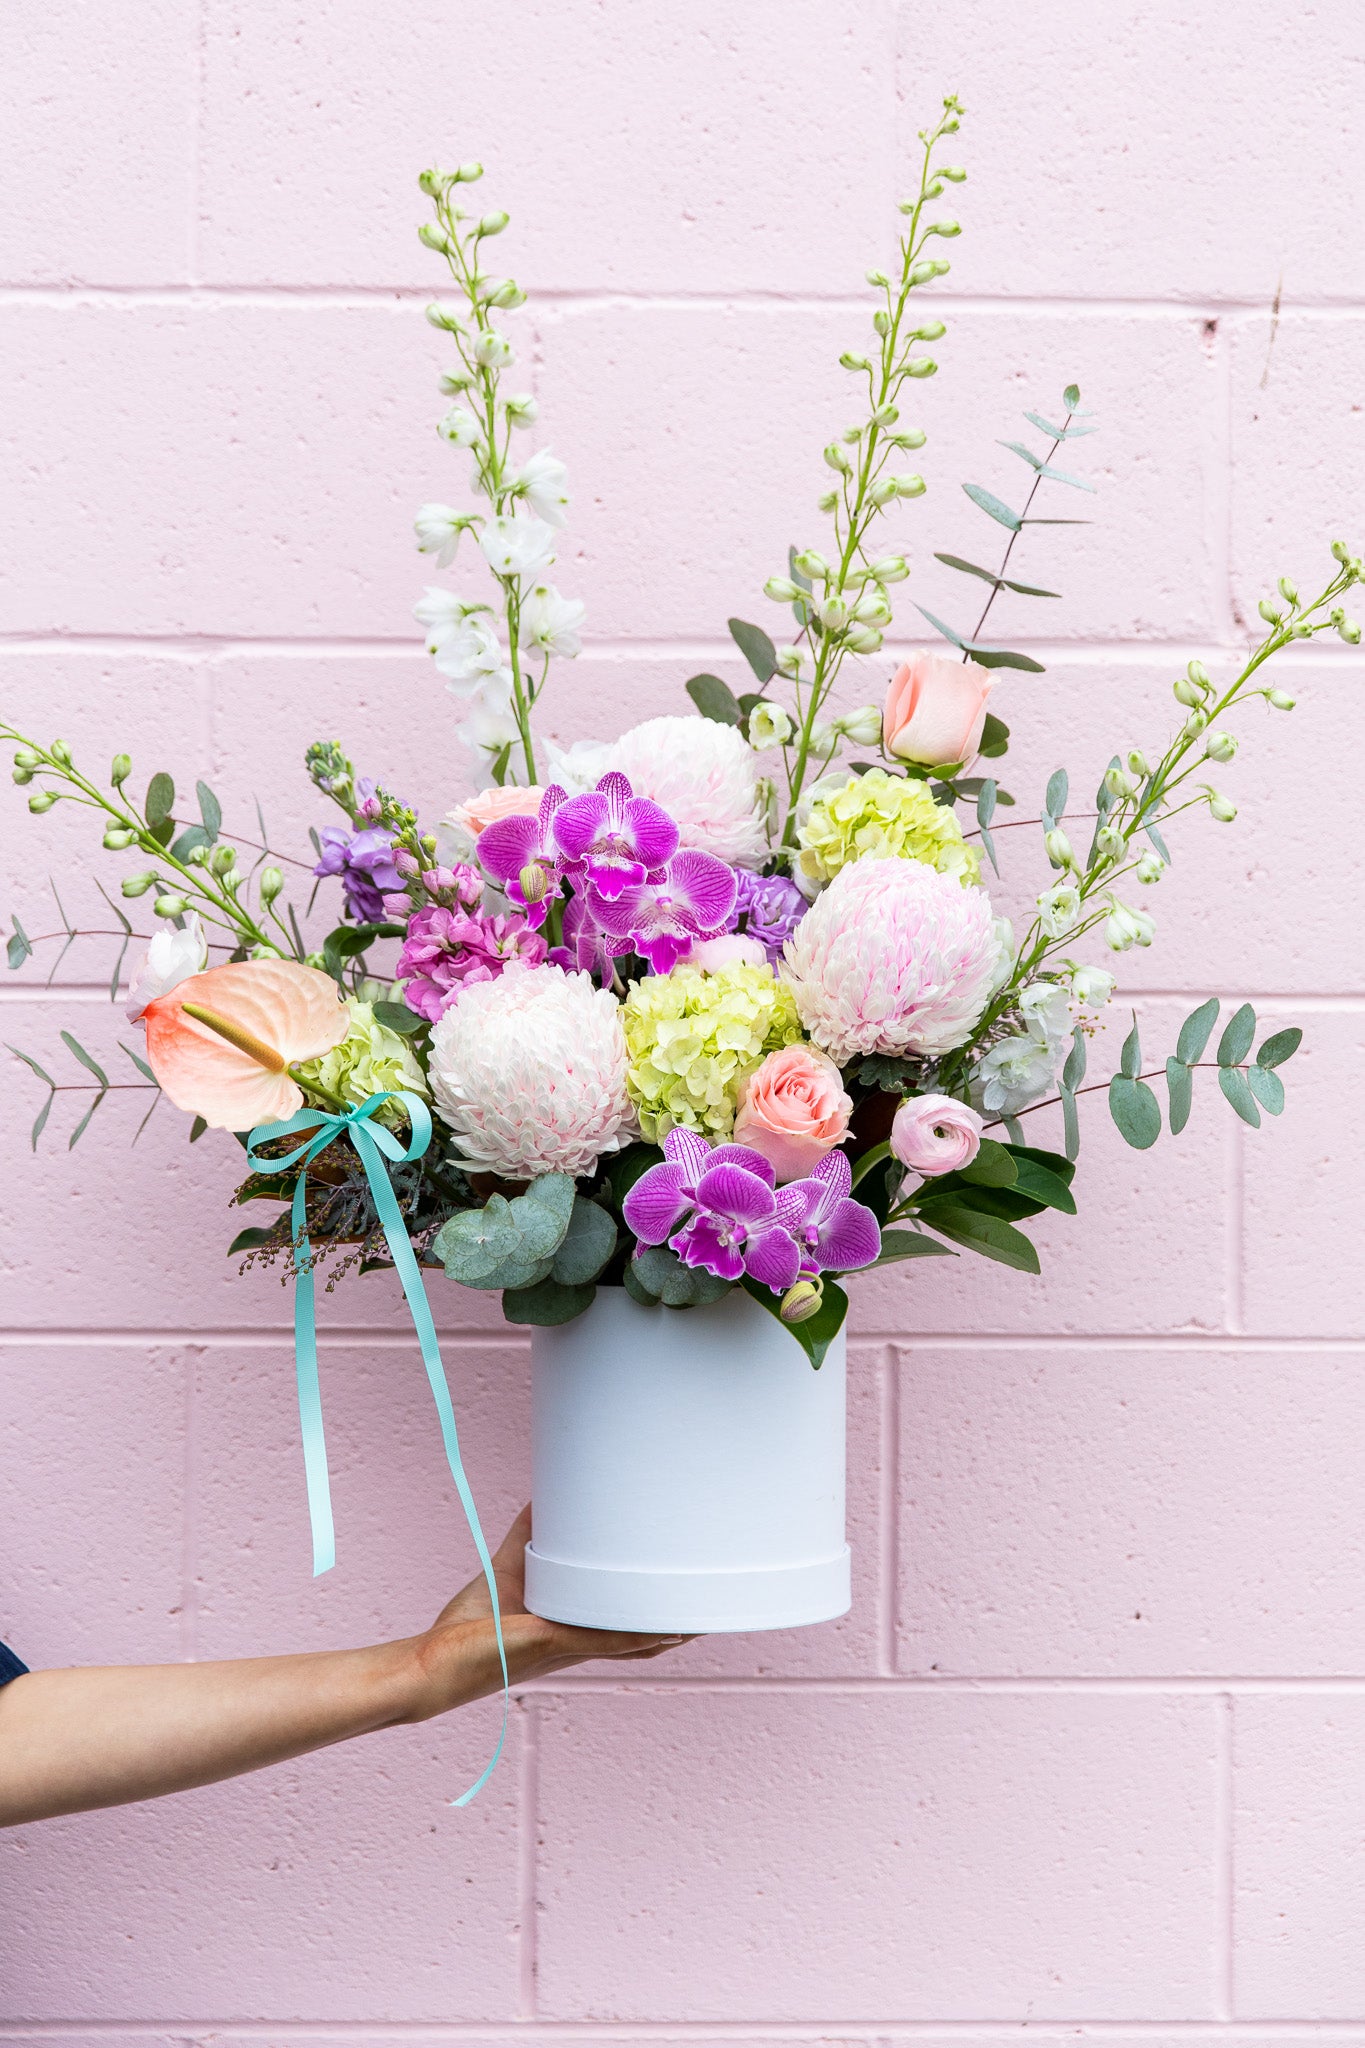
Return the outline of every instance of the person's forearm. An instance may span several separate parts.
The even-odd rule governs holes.
[[[425,1717],[434,1705],[420,1638],[372,1648],[227,1662],[153,1667],[75,1669],[31,1672],[0,1688],[0,1826],[146,1798],[229,1778],[379,1728]],[[468,1698],[486,1688],[485,1657],[470,1657]],[[443,1704],[457,1704],[462,1688],[446,1675]]]

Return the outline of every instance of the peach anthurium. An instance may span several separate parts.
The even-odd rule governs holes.
[[[227,963],[188,978],[146,1007],[147,1057],[159,1084],[177,1108],[202,1117],[209,1127],[246,1131],[263,1122],[287,1118],[303,1105],[304,1095],[288,1070],[293,1063],[324,1054],[342,1041],[349,1027],[349,1014],[333,980],[325,973],[286,959]]]

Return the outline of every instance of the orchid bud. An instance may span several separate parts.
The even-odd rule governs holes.
[[[801,588],[789,579],[781,576],[772,576],[765,582],[764,589],[765,595],[775,602],[784,603],[792,602],[802,596]]]
[[[173,892],[156,896],[153,907],[156,916],[168,919],[183,915],[188,907],[187,898]]]
[[[122,827],[112,826],[103,833],[102,844],[107,850],[120,851],[125,850],[133,841],[135,836],[133,832]]]
[[[541,902],[549,891],[549,877],[544,866],[538,860],[527,863],[520,871],[518,883],[523,900],[529,906]]]
[[[834,442],[827,445],[823,451],[823,458],[827,466],[838,473],[847,474],[851,467],[849,460],[843,449],[838,443]]]
[[[110,776],[111,785],[118,788],[127,780],[132,771],[131,758],[125,753],[119,753],[114,758],[111,765]]]
[[[157,884],[159,877],[153,870],[145,873],[124,878],[121,883],[121,895],[129,899],[141,897]]]
[[[259,894],[262,904],[268,906],[276,900],[285,886],[285,879],[281,869],[274,865],[268,865],[262,870],[259,880]]]
[[[1105,786],[1113,797],[1121,800],[1129,798],[1136,794],[1137,784],[1121,767],[1111,766],[1106,772],[1104,779]]]
[[[1210,791],[1208,805],[1211,816],[1219,822],[1231,822],[1237,817],[1237,808],[1224,795]]]
[[[1131,749],[1127,756],[1127,762],[1130,772],[1140,780],[1149,777],[1152,771],[1150,765],[1141,749]]]
[[[1139,882],[1148,885],[1158,882],[1164,871],[1165,864],[1155,852],[1145,851],[1136,863],[1135,872]]]
[[[1235,736],[1226,732],[1219,731],[1208,734],[1205,750],[1207,758],[1223,763],[1231,761],[1237,752],[1238,742]]]
[[[1285,711],[1292,710],[1295,706],[1296,700],[1281,689],[1273,689],[1267,693],[1267,701],[1270,706],[1278,710]]]
[[[1064,869],[1075,865],[1075,857],[1071,843],[1065,832],[1057,827],[1045,833],[1045,848],[1051,865],[1055,868]]]
[[[822,1304],[823,1286],[820,1280],[803,1278],[794,1283],[783,1295],[779,1312],[781,1321],[789,1325],[799,1324],[808,1320],[818,1312]]]
[[[32,814],[41,815],[50,810],[59,799],[57,794],[48,790],[34,791],[28,800],[28,809]]]

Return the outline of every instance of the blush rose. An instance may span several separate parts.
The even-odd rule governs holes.
[[[975,661],[958,662],[938,655],[918,654],[896,671],[888,688],[883,719],[884,745],[893,756],[928,768],[971,762],[979,749],[994,677]]]
[[[735,1140],[760,1153],[773,1166],[779,1183],[804,1178],[846,1135],[853,1104],[843,1087],[840,1072],[833,1062],[806,1044],[794,1044],[771,1052],[742,1084],[734,1131]]]

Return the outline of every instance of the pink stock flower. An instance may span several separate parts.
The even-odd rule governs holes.
[[[890,1137],[891,1153],[900,1163],[919,1174],[930,1177],[956,1171],[971,1163],[978,1153],[985,1120],[970,1106],[941,1094],[927,1094],[903,1100],[895,1114]]]
[[[996,679],[978,663],[925,653],[916,655],[895,673],[888,688],[883,717],[883,736],[886,749],[897,758],[930,767],[970,762],[979,750],[987,709],[987,699]]]
[[[661,806],[635,794],[626,775],[612,771],[602,777],[594,791],[569,799],[554,815],[554,836],[560,852],[571,869],[584,871],[591,887],[604,900],[615,900],[626,888],[639,885],[669,861],[678,846],[678,828]]]
[[[417,911],[409,921],[405,940],[394,970],[396,979],[406,981],[402,997],[408,1009],[433,1022],[443,1015],[468,985],[495,979],[513,959],[534,966],[546,958],[546,940],[521,917],[473,915],[461,909],[434,905]]]
[[[792,1181],[810,1173],[845,1137],[853,1107],[834,1063],[808,1045],[797,1043],[772,1051],[741,1085],[734,1129],[735,1140],[758,1151],[772,1163],[779,1181]]]

